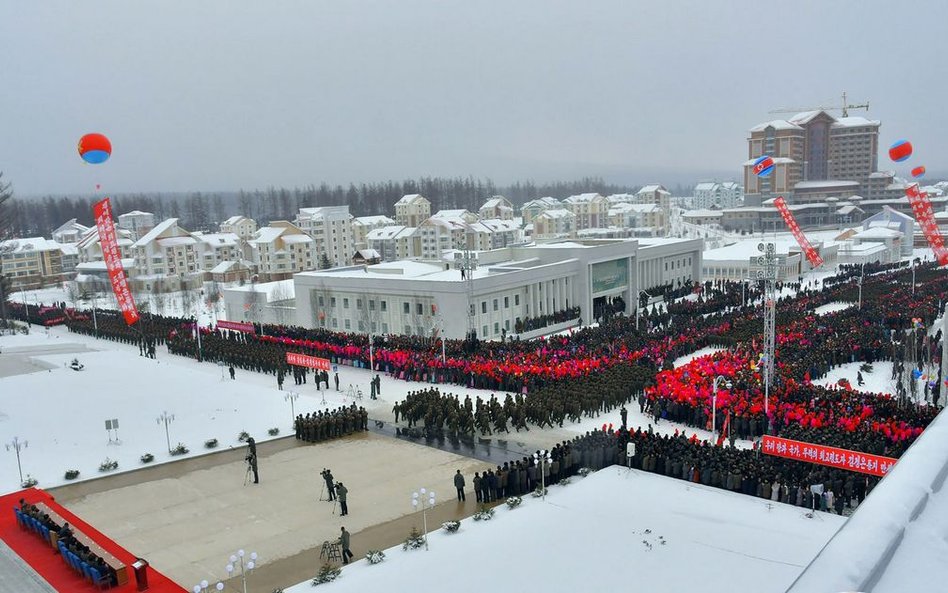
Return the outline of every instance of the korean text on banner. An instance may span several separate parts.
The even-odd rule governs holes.
[[[809,262],[815,268],[823,264],[823,259],[816,250],[810,243],[787,206],[785,199],[781,196],[775,199],[774,204],[789,229]]]
[[[104,261],[107,269],[111,286],[127,325],[132,325],[139,320],[139,315],[122,266],[121,255],[117,242],[109,198],[93,204],[93,211]]]
[[[827,466],[879,476],[885,476],[898,459],[849,450],[765,435],[761,447],[763,453],[794,460],[814,463]]]
[[[236,322],[221,320],[217,322],[217,328],[249,333],[255,333],[255,327],[250,323]]]
[[[287,352],[286,357],[287,363],[293,365],[316,369],[316,370],[329,371],[331,367],[331,363],[329,359],[316,357],[295,353]]]
[[[940,265],[948,265],[948,250],[945,246],[943,238],[937,225],[931,203],[926,192],[920,192],[918,184],[914,182],[905,191],[916,220],[921,228],[928,243]],[[903,240],[911,240],[910,237]]]

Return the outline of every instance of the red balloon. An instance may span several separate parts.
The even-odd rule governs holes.
[[[911,169],[911,175],[916,179],[924,177],[927,169],[923,166],[919,166]]]
[[[83,136],[79,141],[77,149],[83,160],[91,164],[99,164],[105,162],[110,157],[112,149],[111,143],[107,137],[98,133],[90,133]]]

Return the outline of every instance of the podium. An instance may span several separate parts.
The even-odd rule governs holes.
[[[137,587],[137,591],[145,591],[148,589],[147,574],[146,570],[149,565],[147,561],[141,558],[137,558],[135,562],[131,565],[134,571]]]

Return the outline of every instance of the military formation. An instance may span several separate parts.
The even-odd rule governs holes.
[[[348,435],[357,432],[368,430],[368,413],[363,407],[357,407],[354,403],[349,406],[343,407],[328,411],[321,411],[298,415],[294,423],[296,439],[308,442],[320,442]]]

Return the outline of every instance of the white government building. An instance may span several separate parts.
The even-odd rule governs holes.
[[[298,273],[293,276],[296,323],[305,327],[324,327],[331,330],[383,334],[404,334],[430,337],[441,330],[446,337],[460,339],[467,333],[469,292],[474,306],[475,328],[479,339],[500,339],[504,334],[530,337],[592,322],[594,309],[618,296],[625,302],[625,313],[633,315],[637,292],[656,286],[699,279],[702,268],[702,240],[650,239],[634,240],[571,240],[524,246],[512,246],[488,251],[470,252],[477,262],[470,287],[460,268],[464,252],[455,252],[453,261],[424,261],[406,260]],[[229,320],[242,320],[250,316],[266,323],[284,322],[288,299],[275,300],[265,283],[223,292]],[[517,332],[518,321],[565,311],[578,306],[578,315],[532,332]]]

